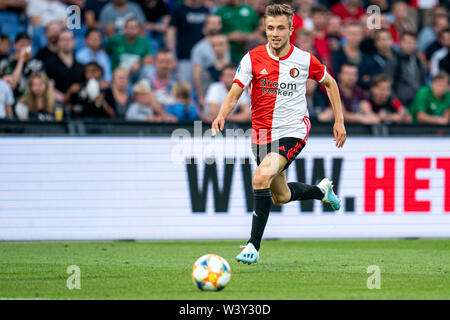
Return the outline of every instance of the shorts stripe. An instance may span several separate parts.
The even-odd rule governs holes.
[[[306,135],[304,140],[306,141],[308,139],[310,130],[311,128],[311,124],[309,118],[310,117],[304,117],[303,120],[304,124],[305,123],[307,131]]]

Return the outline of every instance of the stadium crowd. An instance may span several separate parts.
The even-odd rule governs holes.
[[[264,31],[264,10],[268,0],[14,0],[1,0],[0,8],[0,118],[47,121],[82,118],[112,118],[137,121],[160,122],[189,122],[200,119],[209,122],[214,119],[231,85],[240,60],[247,51],[266,42]],[[315,55],[338,81],[346,121],[367,124],[385,122],[408,123],[415,122],[445,125],[450,123],[450,33],[448,0],[416,0],[406,1],[384,0],[286,0],[295,10],[291,43]],[[320,121],[332,121],[333,117],[325,91],[312,80],[308,80],[306,92],[310,116]],[[249,95],[245,92],[228,121],[249,122],[251,118]],[[66,9],[73,5],[80,7],[80,24],[73,28],[67,18],[76,11]],[[374,4],[381,10],[377,21],[367,8]]]

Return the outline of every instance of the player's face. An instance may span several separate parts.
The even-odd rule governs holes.
[[[287,16],[283,15],[281,16],[267,17],[265,21],[266,28],[265,29],[267,38],[270,46],[274,49],[278,51],[285,47],[289,43],[289,38],[293,31],[293,27],[289,27],[289,21]]]

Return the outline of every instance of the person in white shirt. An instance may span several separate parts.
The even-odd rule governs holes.
[[[14,103],[14,98],[12,90],[7,82],[0,78],[0,119],[9,118],[13,118],[13,115],[12,106]]]
[[[27,15],[32,25],[45,26],[51,22],[56,21],[64,21],[67,15],[66,10],[67,6],[58,0],[29,0],[28,6],[26,10]]]
[[[233,83],[234,76],[237,69],[234,65],[227,65],[222,69],[219,82],[215,82],[209,86],[205,98],[205,106],[201,118],[203,121],[210,122],[215,119],[219,111],[220,107],[225,99]],[[251,122],[250,101],[250,96],[244,91],[237,103],[237,107],[233,113],[228,116],[227,120],[231,122]]]

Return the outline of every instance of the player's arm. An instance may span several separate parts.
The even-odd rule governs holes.
[[[346,140],[346,132],[344,124],[344,118],[342,106],[339,92],[337,84],[334,78],[327,73],[326,72],[325,78],[320,82],[326,87],[326,91],[332,107],[334,114],[335,120],[334,129],[333,127],[334,138],[337,147],[340,148],[343,146]]]
[[[244,90],[241,86],[234,82],[230,90],[222,104],[218,114],[216,118],[212,124],[212,135],[215,136],[217,130],[223,131],[224,126],[225,122],[225,118],[230,114],[235,107],[238,101]]]

